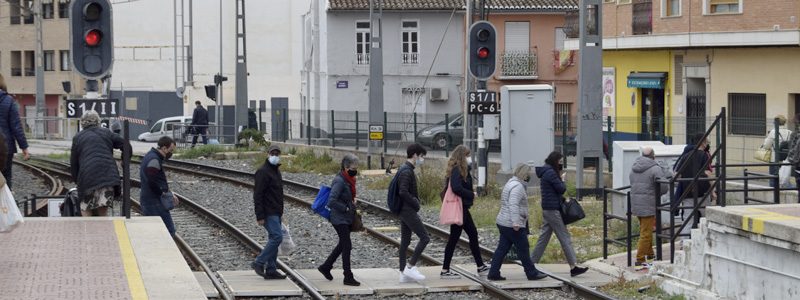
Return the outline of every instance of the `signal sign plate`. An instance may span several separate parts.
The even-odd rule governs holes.
[[[500,113],[497,101],[497,97],[496,92],[487,92],[470,92],[468,96],[468,114],[498,114]]]
[[[383,140],[384,138],[384,126],[380,125],[371,125],[369,128],[369,139],[372,140]]]
[[[110,117],[118,117],[119,99],[68,99],[66,102],[66,112],[67,118],[81,118],[86,111],[95,110],[101,118]]]

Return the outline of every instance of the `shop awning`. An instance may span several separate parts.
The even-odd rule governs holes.
[[[628,77],[627,86],[631,88],[664,89],[667,73],[665,72],[631,72]]]

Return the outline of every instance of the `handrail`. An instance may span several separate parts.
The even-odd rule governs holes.
[[[632,187],[629,184],[628,186],[620,187],[615,189],[603,188],[603,255],[604,259],[608,259],[608,247],[609,243],[613,243],[626,247],[627,257],[627,266],[631,267],[632,261],[632,221],[631,202],[630,191],[626,192],[621,192],[624,190],[628,190]],[[626,196],[627,204],[626,213],[624,217],[608,213],[608,195],[612,193],[618,195]],[[626,222],[626,236],[619,238],[608,238],[608,220],[618,220]],[[621,239],[624,239],[626,242],[622,244]]]

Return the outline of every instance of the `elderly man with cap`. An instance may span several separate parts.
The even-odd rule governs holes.
[[[648,147],[643,147],[641,151],[642,155],[635,160],[630,176],[631,192],[630,190],[631,206],[631,211],[633,215],[637,216],[640,224],[640,234],[636,262],[636,267],[647,267],[645,258],[654,256],[652,245],[652,232],[655,226],[656,202],[656,179],[670,177],[672,173],[658,164],[655,160],[655,154],[652,148]],[[668,190],[668,184],[661,184],[660,195],[665,194]]]
[[[99,215],[97,216],[108,216],[108,207],[112,207],[112,201],[121,194],[121,180],[113,154],[114,149],[123,150],[126,144],[123,138],[100,126],[100,117],[96,111],[91,110],[84,113],[80,121],[81,126],[83,130],[74,136],[71,148],[70,166],[72,178],[77,184],[77,190],[80,201],[81,215],[86,216]]]
[[[268,157],[261,168],[256,171],[255,178],[255,185],[253,198],[256,218],[259,225],[264,227],[268,234],[268,240],[261,254],[257,256],[255,260],[251,265],[257,274],[269,280],[274,279],[283,279],[287,277],[277,271],[277,258],[278,248],[282,241],[281,220],[284,209],[284,198],[282,176],[279,169],[281,149],[277,146],[273,145],[268,148]]]

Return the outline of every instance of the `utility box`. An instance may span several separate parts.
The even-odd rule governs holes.
[[[659,166],[671,174],[673,168],[683,151],[685,145],[665,145],[659,141],[618,141],[613,144],[614,158],[614,167],[613,184],[614,188],[624,187],[630,185],[630,175],[632,172],[632,167],[637,158],[641,156],[641,149],[644,147],[651,147],[655,153],[655,159]],[[615,196],[611,197],[612,201],[610,210],[614,215],[624,216],[627,212],[627,198],[616,194]],[[670,216],[668,212],[662,212],[661,219],[663,224],[668,224]],[[669,192],[661,196],[661,202],[665,203],[669,202]],[[681,222],[679,215],[676,219],[676,224]]]
[[[496,140],[500,138],[500,116],[496,114],[483,114],[484,134],[484,139],[489,140]]]
[[[535,165],[542,165],[548,154],[554,150],[554,94],[553,87],[549,85],[513,85],[501,87],[501,122],[501,150],[502,164],[501,173],[510,174],[518,163],[527,163]],[[505,176],[498,176],[498,181],[504,180],[508,178]]]

